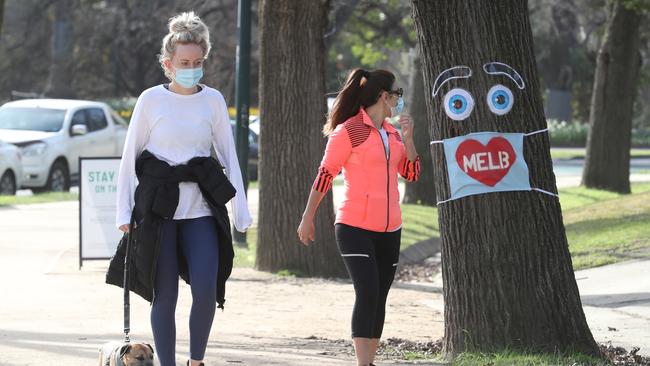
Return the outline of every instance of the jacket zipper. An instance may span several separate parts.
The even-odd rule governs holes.
[[[380,139],[382,142],[382,146],[384,150],[386,158],[386,179],[387,177],[386,186],[386,191],[387,213],[386,226],[384,231],[387,232],[389,224],[390,202],[389,192],[390,178],[389,168],[390,152],[390,148],[388,132],[386,132],[387,138],[386,144],[382,137],[381,132],[377,129]]]
[[[160,240],[162,228],[162,223],[161,226],[157,231],[156,237],[156,241],[157,245],[154,248],[154,262],[151,275],[150,276],[150,280],[152,292],[152,297],[151,304],[153,304],[155,299],[156,294],[155,285],[155,281],[157,269],[157,265],[159,253],[160,244]]]

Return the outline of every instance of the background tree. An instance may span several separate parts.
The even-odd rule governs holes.
[[[162,38],[167,33],[167,19],[182,11],[193,10],[207,23],[212,35],[213,50],[206,65],[204,82],[221,90],[227,100],[234,101],[235,50],[237,45],[236,26],[237,0],[216,0],[207,2],[198,0],[153,0],[147,1],[129,0],[102,1],[98,0],[72,0],[74,4],[68,16],[74,26],[71,35],[64,38],[70,48],[66,57],[71,65],[71,75],[65,77],[79,99],[102,99],[138,96],[143,89],[166,81],[157,59]],[[53,57],[52,40],[56,7],[66,5],[56,0],[6,0],[4,32],[0,42],[0,100],[10,99],[11,90],[41,93],[46,89]],[[257,37],[252,42],[252,102],[257,105],[257,64],[258,56]],[[257,16],[254,10],[252,20],[252,31],[257,32]],[[257,1],[252,0],[253,10],[257,9]]]
[[[414,143],[421,159],[421,166],[426,167],[421,172],[419,180],[416,182],[406,183],[403,201],[405,203],[421,204],[435,206],[436,204],[436,197],[434,185],[434,170],[429,168],[432,166],[432,160],[429,143],[431,140],[426,112],[426,101],[431,94],[425,88],[422,70],[422,64],[420,51],[417,51],[417,55],[414,59],[413,64],[413,71],[410,84],[411,88],[409,93],[410,99],[407,112],[411,115],[414,121]]]
[[[54,17],[52,29],[51,58],[48,78],[44,92],[45,95],[58,98],[73,98],[77,95],[72,87],[73,71],[73,61],[72,55],[74,44],[74,31],[72,13],[74,3],[73,0],[58,0],[54,2]]]
[[[5,1],[4,0],[0,0],[0,30],[2,29],[2,25],[4,13],[4,5]]]
[[[637,94],[639,75],[642,60],[639,52],[640,42],[640,27],[642,16],[641,1],[637,7],[635,1],[625,0],[610,0],[609,5],[610,17],[598,56],[591,102],[590,129],[587,145],[587,154],[581,183],[587,187],[604,189],[622,193],[630,193],[629,169],[630,165],[631,134],[634,102]]]
[[[326,0],[295,1],[291,0],[260,0],[260,99],[261,125],[259,175],[259,215],[256,265],[258,269],[273,272],[286,269],[310,276],[345,276],[345,270],[336,245],[333,228],[334,216],[331,191],[322,201],[314,222],[316,227],[316,242],[307,248],[300,244],[296,232],[300,219],[323,153],[326,141],[321,132],[327,110],[325,91],[325,47],[324,40],[330,3]]]
[[[426,108],[424,104],[427,93],[424,89],[420,68],[419,56],[416,45],[416,35],[409,4],[399,0],[377,1],[362,0],[357,2],[356,8],[352,9],[348,6],[347,12],[350,16],[348,21],[343,26],[339,26],[336,40],[329,51],[328,90],[336,90],[349,70],[360,65],[368,69],[384,68],[394,72],[397,77],[396,84],[405,89],[405,112],[411,115],[415,124],[414,134],[416,150],[420,153],[423,167],[430,165],[429,146],[430,138],[426,122]],[[433,172],[429,169],[423,170],[418,182],[406,183],[403,203],[435,204],[435,193],[433,189]]]
[[[559,201],[555,198],[536,192],[503,192],[464,197],[439,206],[439,224],[442,242],[443,293],[445,305],[445,326],[444,349],[450,355],[469,350],[491,350],[508,348],[528,351],[563,352],[581,352],[596,356],[599,351],[585,320],[570,257]],[[423,68],[427,90],[432,90],[434,80],[442,70],[457,65],[467,65],[474,71],[471,78],[450,81],[435,98],[428,98],[427,109],[433,138],[438,140],[481,131],[529,132],[546,128],[533,49],[532,35],[526,1],[516,0],[493,1],[488,0],[438,1],[413,0],[415,20],[420,47],[423,51]],[[490,61],[504,62],[515,68],[525,80],[526,88],[522,91],[513,86],[515,103],[510,113],[500,117],[491,113],[485,104],[486,93],[493,84],[514,85],[505,76],[487,76],[481,66]],[[542,134],[526,138],[523,146],[532,186],[556,192],[548,137]],[[462,87],[474,94],[476,105],[471,116],[462,122],[453,121],[445,115],[441,98],[453,87]],[[449,198],[444,153],[441,145],[433,145],[433,168],[436,172],[436,192],[440,199]]]

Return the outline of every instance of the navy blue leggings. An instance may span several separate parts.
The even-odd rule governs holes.
[[[155,296],[151,312],[151,322],[156,350],[161,366],[175,366],[175,350],[176,338],[175,311],[178,293],[179,273],[177,254],[177,248],[181,250],[187,262],[191,284],[192,304],[189,321],[190,337],[190,358],[197,360],[203,360],[216,307],[216,288],[218,261],[218,236],[215,222],[212,215],[193,219],[177,220],[164,220],[162,228],[161,246],[157,265],[155,287]]]

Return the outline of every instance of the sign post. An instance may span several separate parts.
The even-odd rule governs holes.
[[[79,161],[80,182],[79,183],[79,267],[80,269],[84,260],[110,259],[114,253],[122,234],[115,226],[117,179],[120,161],[120,157],[98,157],[86,158],[82,157]]]

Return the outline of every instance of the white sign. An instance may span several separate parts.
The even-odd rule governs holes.
[[[123,233],[115,227],[117,179],[120,161],[120,157],[88,158],[81,157],[79,163],[80,181],[79,185],[80,217],[80,234],[79,261],[80,268],[83,260],[94,259],[109,259],[114,253]]]

